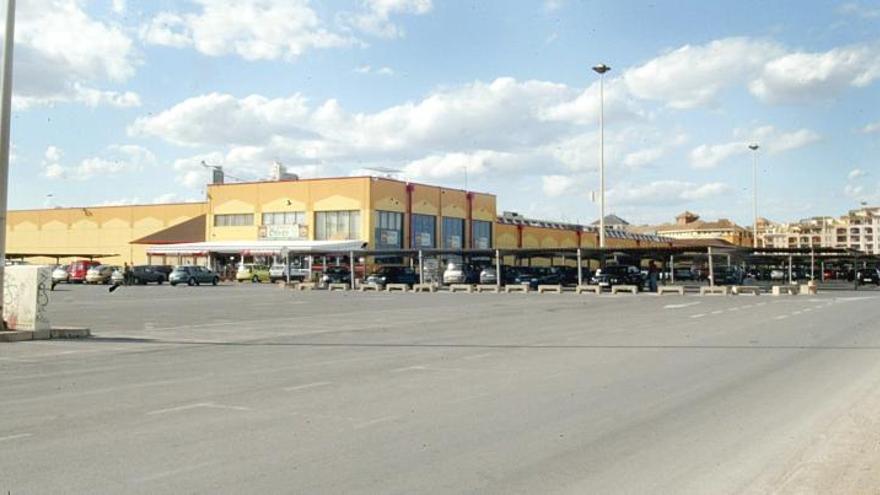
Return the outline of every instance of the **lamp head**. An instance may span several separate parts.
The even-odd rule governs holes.
[[[747,146],[750,150],[755,151],[760,148],[758,144],[751,144]]]
[[[593,67],[592,68],[594,71],[601,75],[611,70],[612,69],[608,66],[604,64],[600,64]]]

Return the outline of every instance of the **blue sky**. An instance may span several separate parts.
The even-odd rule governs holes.
[[[200,162],[223,166],[231,176],[251,181],[267,177],[273,159],[304,177],[361,174],[373,166],[400,169],[399,178],[464,188],[498,193],[500,208],[551,219],[587,222],[598,216],[589,192],[598,189],[598,82],[590,67],[601,61],[613,67],[606,77],[606,149],[608,210],[639,224],[666,221],[685,208],[708,218],[727,217],[747,225],[751,218],[751,159],[746,144],[758,142],[760,214],[778,222],[816,215],[839,215],[863,202],[880,204],[880,2],[664,2],[367,0],[357,1],[257,0],[227,1],[37,0],[20,3],[16,36],[16,78],[10,208],[199,200],[208,177]]]

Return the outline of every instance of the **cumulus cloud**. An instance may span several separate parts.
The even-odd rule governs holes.
[[[750,152],[748,146],[753,143],[759,143],[760,148],[771,154],[775,154],[797,149],[815,143],[821,139],[820,134],[808,129],[801,129],[789,132],[782,132],[771,126],[763,126],[753,129],[738,129],[734,131],[734,135],[737,139],[733,141],[719,144],[703,144],[696,147],[691,151],[690,157],[692,165],[696,168],[712,168],[736,156],[743,155]]]
[[[235,2],[212,0],[191,0],[190,4],[195,6],[195,12],[160,12],[140,29],[140,36],[143,41],[150,44],[180,48],[190,46],[204,55],[213,56],[237,55],[247,60],[294,60],[310,49],[324,49],[351,45],[356,42],[351,37],[331,32],[306,0],[242,0]]]
[[[89,16],[78,0],[36,0],[21,3],[17,12],[14,96],[14,104],[18,109],[61,102],[78,102],[90,106],[107,105],[127,107],[140,105],[139,97],[134,93],[100,89],[98,85],[123,83],[132,77],[139,63],[132,41],[123,28],[106,21],[99,21]]]
[[[89,179],[98,176],[106,176],[135,171],[156,164],[156,158],[152,152],[140,146],[134,145],[110,145],[101,156],[88,157],[75,164],[65,164],[63,160],[64,154],[62,150],[55,146],[50,146],[45,150],[42,165],[43,170],[42,175],[49,179],[66,179],[80,181]]]
[[[848,2],[840,6],[838,10],[841,14],[856,16],[865,19],[873,19],[880,18],[880,7],[866,5],[855,2]]]
[[[355,68],[354,72],[367,75],[370,74],[388,76],[394,75],[395,71],[391,68],[386,66],[375,68],[369,65],[362,65]]]
[[[863,177],[867,175],[867,173],[863,170],[856,168],[849,172],[847,176],[848,180],[855,180]]]
[[[880,133],[880,121],[877,122],[871,123],[870,123],[864,126],[861,130],[861,132],[866,134],[875,133]]]
[[[426,14],[432,10],[433,5],[431,0],[362,0],[363,11],[359,13],[346,13],[341,16],[344,22],[352,26],[356,29],[367,34],[387,39],[403,37],[405,33],[403,29],[391,20],[391,16],[400,14],[421,15]]]
[[[770,103],[797,103],[828,99],[835,96],[847,87],[865,87],[880,78],[880,43],[849,46],[830,50],[825,52],[793,52],[766,62],[759,77],[749,84],[750,91],[759,98]]]
[[[567,175],[547,175],[541,177],[542,181],[542,190],[545,196],[552,198],[563,196],[572,193],[575,188],[576,184],[575,178]]]
[[[715,182],[700,184],[685,181],[671,180],[660,180],[641,185],[635,185],[628,183],[621,183],[616,185],[606,193],[608,201],[616,205],[669,206],[684,204],[690,202],[714,198],[728,193],[732,189],[727,185],[720,182]]]

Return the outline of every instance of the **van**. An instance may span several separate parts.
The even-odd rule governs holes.
[[[68,268],[69,277],[68,280],[69,283],[84,283],[89,269],[100,265],[100,263],[96,261],[86,260],[76,260],[71,263]]]

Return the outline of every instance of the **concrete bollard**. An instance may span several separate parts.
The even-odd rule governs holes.
[[[5,267],[5,275],[4,279],[5,289],[3,311],[3,318],[6,322],[9,329],[16,330],[27,330],[37,332],[46,332],[48,337],[51,327],[48,316],[47,307],[49,303],[49,290],[51,286],[51,270],[49,266],[27,265],[13,265]]]

